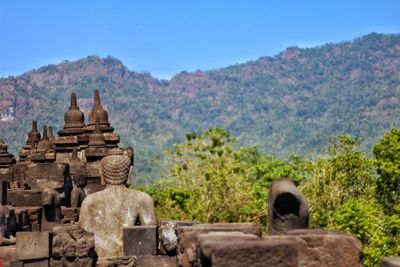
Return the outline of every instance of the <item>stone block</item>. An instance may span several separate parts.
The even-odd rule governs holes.
[[[50,251],[51,237],[50,232],[17,232],[16,236],[16,240],[17,260],[28,260],[48,258],[50,255]]]
[[[145,255],[143,256],[139,256],[136,264],[135,267],[176,267],[177,265],[176,257],[164,256],[157,256]]]
[[[41,231],[41,225],[37,223],[32,223],[31,226],[31,231],[34,232]]]
[[[99,258],[99,259],[96,264],[96,267],[115,267],[119,266],[130,267],[136,267],[137,260],[137,256],[125,256],[123,257],[115,257],[103,258]]]
[[[383,258],[382,258],[381,262],[381,266],[384,267],[400,267],[400,257],[385,257]]]
[[[66,174],[68,168],[67,164],[63,163],[36,163],[38,164],[33,164],[29,166],[27,172],[26,171],[28,185],[29,184],[32,189],[41,189],[46,187],[53,188],[61,188],[64,184],[65,172]]]
[[[62,153],[66,150],[72,150],[73,149],[68,147],[67,149],[63,148],[65,147],[60,147],[56,146],[55,149],[57,153],[56,154],[56,162],[67,163],[69,163],[71,159],[71,157],[70,153]]]
[[[202,266],[223,267],[227,266],[231,267],[254,266],[262,266],[289,267],[298,266],[299,259],[298,257],[297,244],[290,240],[278,240],[270,241],[235,238],[228,240],[214,238],[210,239],[204,238],[199,244],[199,263],[190,266]]]
[[[54,228],[53,233],[52,252],[52,256],[58,258],[65,257],[69,258],[80,257],[95,257],[94,247],[95,243],[94,234],[86,231],[77,225],[72,225],[70,226],[59,226]]]
[[[157,251],[157,226],[154,225],[150,226],[131,226],[123,228],[123,240],[124,254],[125,256],[138,255],[155,255]]]
[[[64,257],[59,259],[53,258],[50,259],[50,267],[91,267],[95,265],[94,259],[89,257],[77,258],[66,258]]]
[[[12,181],[18,184],[19,187],[22,187],[26,177],[26,172],[28,168],[29,164],[30,163],[24,162],[18,162],[18,163],[9,169],[9,171],[12,175]],[[8,181],[11,182],[11,180]]]
[[[15,190],[9,190],[8,193],[8,202],[9,202],[14,206],[18,207],[19,206],[25,206],[23,207],[30,206],[40,206],[42,205],[41,200],[42,202],[41,195],[41,191],[37,190],[25,190],[17,189]]]
[[[161,220],[158,231],[158,235],[159,244],[158,246],[160,254],[165,255],[176,256],[176,250],[178,245],[177,228],[184,226],[191,226],[195,224],[200,224],[200,222],[194,221],[189,221],[169,220]]]
[[[199,234],[197,237],[197,244],[198,250],[196,254],[193,253],[192,255],[196,257],[197,262],[192,261],[195,265],[202,266],[201,259],[210,258],[214,249],[213,244],[220,243],[228,244],[235,243],[249,242],[250,241],[261,240],[261,237],[251,234],[245,234],[241,232],[210,232],[205,234]],[[208,245],[211,244],[211,246]],[[205,261],[208,262],[208,260]],[[189,254],[190,256],[190,251]]]
[[[49,267],[49,259],[41,259],[39,260],[29,260],[23,261],[23,266],[26,267]]]
[[[342,231],[338,231],[316,230],[296,230],[288,231],[286,235],[269,236],[264,239],[271,242],[280,241],[291,240],[297,244],[297,249],[299,253],[299,267],[332,267],[336,266],[347,267],[361,266],[362,244],[357,238]]]
[[[52,143],[57,147],[58,146],[77,146],[78,144],[78,137],[76,136],[60,136],[52,139]]]
[[[240,232],[246,234],[250,234],[261,237],[261,228],[260,224],[256,223],[219,223],[215,224],[200,224],[189,226],[183,226],[177,228],[177,234],[179,242],[178,249],[178,263],[182,266],[191,266],[191,264],[197,260],[197,237],[199,234],[203,234],[211,232]]]

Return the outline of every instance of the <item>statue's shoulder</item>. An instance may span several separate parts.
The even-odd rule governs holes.
[[[97,203],[102,199],[102,196],[101,191],[87,195],[82,203],[82,205],[81,209],[90,209]]]
[[[142,191],[136,190],[131,190],[133,195],[134,195],[136,199],[143,203],[143,202],[148,203],[153,202],[153,198],[148,194]]]

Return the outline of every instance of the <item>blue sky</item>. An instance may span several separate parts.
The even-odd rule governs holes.
[[[265,56],[273,56],[289,46],[311,47],[329,42],[336,42],[353,39],[374,31],[382,33],[400,33],[400,0],[316,1],[285,1],[281,0],[271,1],[216,1],[176,1],[172,0],[156,1],[89,1],[67,0],[63,1],[45,0],[30,1],[14,0],[0,0],[0,77],[20,74],[43,65],[59,63],[64,60],[74,60],[90,55],[113,56],[121,60],[130,70],[147,71],[159,78],[169,78],[181,71],[208,70],[243,62]]]

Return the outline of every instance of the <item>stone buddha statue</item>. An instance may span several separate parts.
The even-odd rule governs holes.
[[[95,248],[99,257],[123,256],[123,227],[138,225],[156,225],[156,217],[153,200],[148,194],[127,188],[132,168],[131,159],[119,148],[110,149],[106,156],[101,161],[101,178],[107,186],[104,190],[88,195],[84,200],[81,207],[79,225],[87,231],[94,233],[95,239]]]

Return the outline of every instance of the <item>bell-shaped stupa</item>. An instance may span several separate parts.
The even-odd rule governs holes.
[[[110,124],[108,120],[108,114],[106,110],[102,107],[99,92],[99,90],[95,90],[94,97],[94,104],[92,109],[90,113],[89,112],[89,117],[88,128],[94,131],[94,127],[96,123],[96,120],[99,119],[100,127],[102,132],[111,132],[115,129],[114,128],[110,126]]]
[[[77,135],[82,134],[84,131],[85,124],[84,123],[84,115],[77,105],[77,101],[75,93],[71,93],[70,107],[69,107],[67,112],[65,112],[64,117],[65,124],[62,130],[58,131],[59,136]]]

